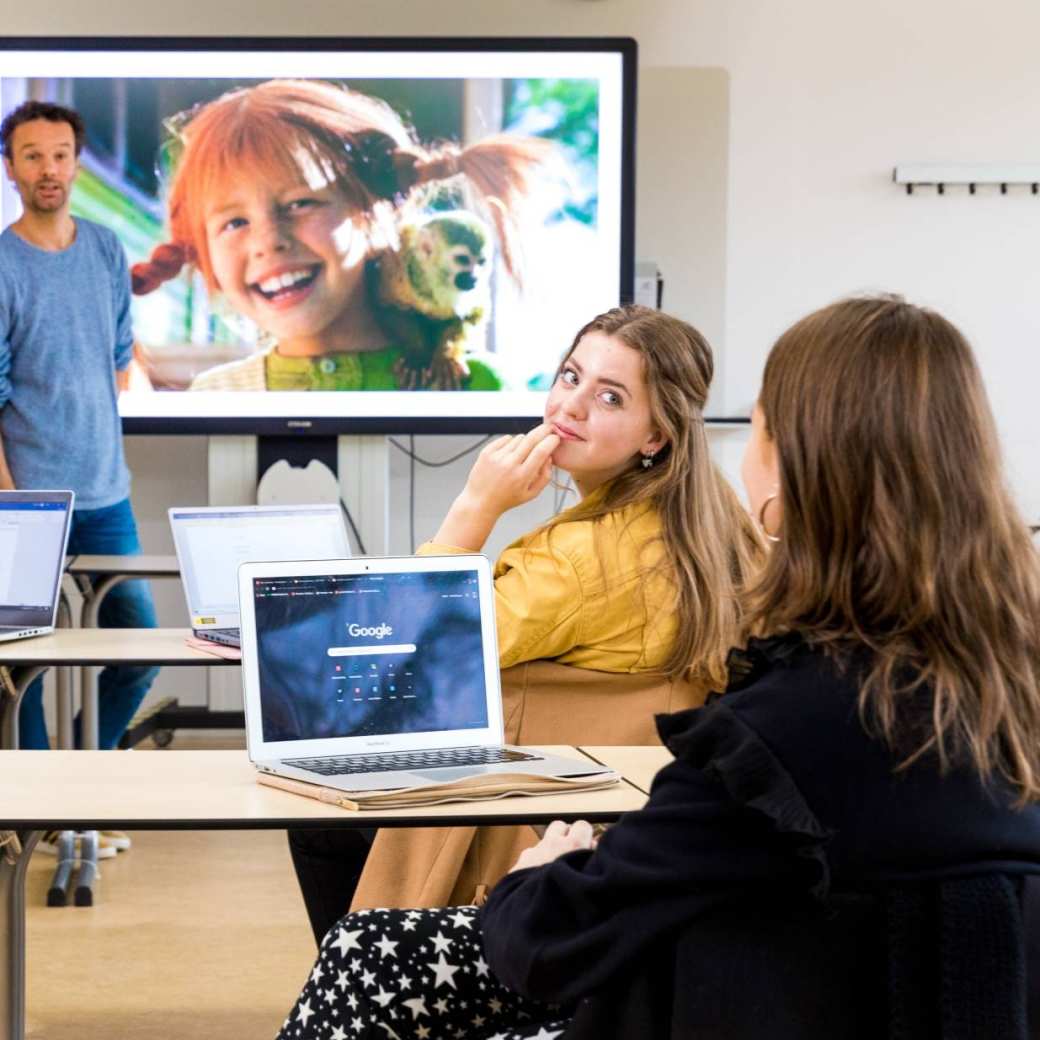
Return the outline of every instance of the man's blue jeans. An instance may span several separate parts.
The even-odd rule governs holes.
[[[133,555],[142,552],[129,498],[109,507],[89,510],[74,509],[68,546],[69,555]],[[99,675],[99,748],[115,748],[158,672],[158,667],[105,667]],[[147,581],[136,579],[117,584],[101,602],[98,618],[101,628],[156,628],[156,615]],[[26,749],[46,749],[49,745],[42,703],[43,681],[41,676],[31,684],[22,701],[19,722],[19,747]],[[76,747],[81,746],[80,719],[77,715],[74,726]]]

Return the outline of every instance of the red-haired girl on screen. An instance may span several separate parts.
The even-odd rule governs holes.
[[[487,137],[465,148],[449,144],[431,150],[421,146],[390,106],[378,99],[321,81],[273,80],[224,94],[191,116],[177,134],[179,150],[168,194],[170,240],[133,269],[134,293],[148,294],[190,262],[235,311],[254,322],[275,344],[249,357],[201,372],[190,388],[210,390],[394,390],[402,388],[497,390],[503,383],[488,357],[459,352],[467,323],[479,323],[487,307],[482,299],[463,305],[486,284],[491,244],[487,224],[473,212],[461,210],[417,216],[425,193],[442,186],[469,193],[494,226],[504,265],[511,275],[517,271],[518,233],[517,212],[553,147],[541,139],[505,134]],[[402,215],[413,217],[401,231]]]

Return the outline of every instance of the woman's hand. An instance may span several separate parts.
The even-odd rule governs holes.
[[[538,844],[522,852],[510,872],[531,867],[539,866],[552,862],[563,854],[580,849],[595,849],[597,842],[592,826],[583,819],[569,825],[560,820],[550,823]]]
[[[467,481],[463,494],[473,506],[494,514],[496,518],[508,510],[532,500],[545,488],[551,478],[552,467],[551,457],[561,439],[544,422],[524,435],[506,436],[489,443],[479,454]]]
[[[463,491],[455,501],[436,536],[435,541],[477,551],[481,549],[499,517],[508,510],[534,499],[548,484],[552,474],[551,456],[561,441],[548,424],[541,424],[526,434],[499,438],[486,446],[478,456]]]

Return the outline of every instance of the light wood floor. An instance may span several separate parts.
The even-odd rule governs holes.
[[[94,908],[47,908],[46,891],[56,860],[37,852],[30,865],[28,881],[28,1036],[35,1040],[165,1040],[204,1037],[208,1040],[266,1040],[276,1034],[310,969],[316,952],[291,865],[284,832],[275,831],[135,832],[132,849],[102,863]],[[174,746],[233,747],[238,739],[232,732],[207,740],[196,735],[179,737]]]

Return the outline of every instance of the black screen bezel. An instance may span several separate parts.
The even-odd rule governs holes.
[[[618,53],[622,59],[622,98],[620,304],[631,302],[634,279],[636,94],[637,42],[629,37],[321,37],[299,36],[261,37],[75,37],[41,36],[33,37],[0,37],[0,51],[25,50],[64,50],[261,51],[278,52],[294,50],[339,51],[407,50],[427,52],[460,51],[522,51]],[[455,416],[313,416],[301,415],[271,417],[233,416],[122,417],[124,434],[308,436],[332,436],[350,434],[484,434],[527,430],[541,420],[530,416],[459,417]]]

